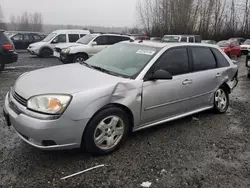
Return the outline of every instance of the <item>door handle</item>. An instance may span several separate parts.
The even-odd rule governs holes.
[[[216,76],[217,77],[221,77],[223,75],[221,73],[217,73]]]
[[[192,83],[192,80],[189,80],[187,79],[182,82],[183,85],[187,85]]]

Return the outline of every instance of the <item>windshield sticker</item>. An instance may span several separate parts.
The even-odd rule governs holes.
[[[155,52],[156,51],[148,50],[139,50],[135,53],[139,54],[148,55],[152,56]]]

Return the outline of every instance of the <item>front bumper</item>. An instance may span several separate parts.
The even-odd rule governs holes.
[[[33,48],[28,48],[27,51],[32,55],[39,55],[39,50],[31,49]]]
[[[7,121],[13,128],[20,138],[29,144],[37,148],[45,150],[71,149],[76,148],[80,148],[81,144],[83,132],[87,124],[88,119],[77,121],[72,120],[62,115],[59,119],[50,120],[45,117],[49,115],[43,115],[42,119],[32,117],[26,114],[32,113],[37,114],[39,118],[39,114],[28,110],[14,99],[11,94],[8,93],[5,100],[4,111],[5,117]],[[14,104],[15,108],[12,108]]]
[[[60,53],[60,57],[58,59],[64,63],[67,64],[69,63],[73,63],[74,58],[74,54],[70,54]]]

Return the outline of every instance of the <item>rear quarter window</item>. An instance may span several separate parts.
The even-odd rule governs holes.
[[[219,68],[224,67],[228,67],[229,65],[229,64],[226,58],[222,55],[220,51],[216,49],[212,49],[212,51],[217,61],[218,67]]]

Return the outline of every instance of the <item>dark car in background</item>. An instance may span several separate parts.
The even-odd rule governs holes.
[[[4,68],[6,63],[7,64],[16,62],[18,58],[18,54],[15,51],[15,50],[14,46],[12,42],[6,35],[3,30],[0,30],[0,73]]]
[[[13,41],[16,50],[17,49],[27,49],[30,44],[43,40],[43,37],[37,33],[35,32],[21,32],[17,31],[11,32],[13,31],[7,31],[6,33],[9,38]]]

